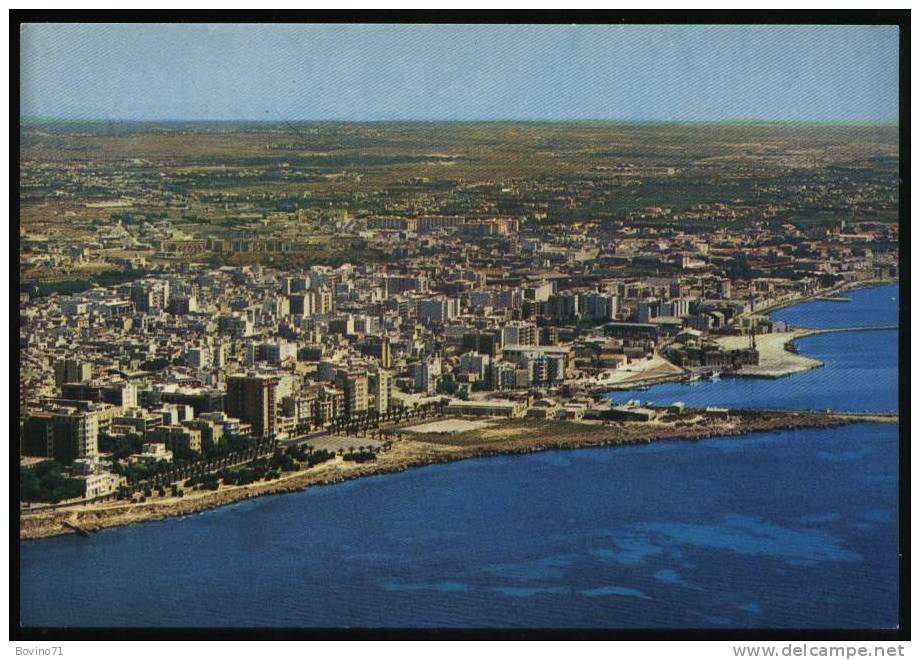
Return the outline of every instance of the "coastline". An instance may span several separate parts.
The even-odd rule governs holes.
[[[787,347],[802,337],[835,332],[854,332],[884,328],[872,326],[846,328],[795,328],[786,332],[758,335],[756,339],[761,361],[759,365],[745,365],[740,369],[727,375],[734,377],[780,378],[824,366],[822,361],[812,357],[791,351]],[[847,291],[859,289],[898,284],[898,280],[893,278],[849,282],[810,295],[780,302],[757,311],[758,314],[765,314],[800,303],[825,299]],[[727,350],[746,348],[748,337],[730,336],[720,337],[716,341]]]
[[[812,294],[798,296],[769,305],[757,310],[756,314],[760,315],[767,314],[774,311],[797,304],[834,296],[841,293],[852,290],[866,288],[872,288],[889,285],[899,285],[899,278],[872,278],[872,279],[847,282],[841,284]]]
[[[897,329],[897,326],[857,326],[842,328],[800,328],[791,331],[758,335],[757,340],[760,357],[760,365],[744,365],[738,370],[725,375],[733,377],[780,378],[823,366],[821,360],[789,350],[788,346],[803,337],[841,332],[858,332]],[[729,350],[743,348],[747,345],[748,337],[732,336],[719,338],[718,343],[724,348]]]
[[[90,534],[101,529],[193,514],[260,496],[296,492],[315,486],[335,484],[351,479],[403,471],[412,468],[488,456],[532,453],[540,451],[637,444],[665,441],[695,441],[709,438],[741,436],[760,432],[810,428],[824,428],[855,423],[898,423],[898,415],[874,414],[736,410],[730,419],[715,419],[697,415],[694,421],[603,424],[580,422],[564,422],[525,418],[495,423],[480,429],[457,434],[411,434],[409,439],[401,440],[374,461],[365,463],[345,462],[340,457],[306,470],[285,474],[278,479],[241,486],[223,486],[217,491],[192,491],[184,498],[165,497],[138,504],[119,502],[32,513],[20,512],[20,540],[36,539],[72,533]]]
[[[402,471],[410,468],[471,458],[552,450],[743,435],[764,431],[797,428],[816,428],[868,421],[898,423],[897,415],[762,411],[734,411],[742,415],[742,421],[721,423],[710,421],[671,426],[654,423],[624,423],[612,426],[580,422],[552,422],[536,419],[490,420],[482,430],[449,435],[406,433],[407,439],[399,442],[371,463],[346,462],[339,457],[310,469],[283,474],[278,479],[241,486],[223,486],[217,491],[188,491],[184,498],[158,497],[141,504],[116,502],[39,511],[20,510],[20,540],[35,539],[70,533],[90,533],[99,529],[192,514],[259,496],[300,491],[312,486],[334,484],[350,479]],[[801,337],[821,333],[874,328],[804,328],[758,336],[758,347],[762,352],[762,363],[730,374],[739,377],[777,378],[822,366],[822,361],[787,350],[787,345]],[[686,379],[686,371],[657,356],[658,360],[649,363],[649,369],[633,371],[617,383],[591,383],[606,391],[641,387]],[[847,283],[811,296],[780,302],[772,310],[846,290],[896,284],[896,280],[873,280]],[[748,337],[732,336],[717,339],[729,349],[733,343],[746,344]]]
[[[882,327],[868,326],[864,328],[859,326],[850,328],[797,328],[787,332],[758,335],[757,342],[761,360],[760,365],[746,365],[736,371],[724,375],[732,377],[780,378],[823,366],[823,361],[786,349],[787,345],[802,337],[831,332],[845,332],[878,329]],[[643,371],[635,372],[615,380],[587,382],[594,389],[612,391],[636,389],[671,382],[681,382],[688,377],[689,372],[656,355],[659,361],[654,368],[659,373],[651,374]],[[899,281],[895,278],[886,278],[849,282],[812,294],[793,297],[767,306],[755,312],[760,315],[805,302],[826,298],[846,291],[890,285],[898,285]],[[747,348],[749,336],[731,335],[714,338],[723,349],[731,350]],[[664,369],[661,362],[671,367],[671,373],[661,373]]]

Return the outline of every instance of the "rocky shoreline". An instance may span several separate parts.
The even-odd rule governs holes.
[[[804,412],[744,411],[733,411],[730,419],[698,418],[695,422],[594,424],[523,419],[499,423],[486,430],[443,436],[437,434],[417,435],[397,443],[374,461],[365,463],[344,462],[341,458],[298,472],[285,474],[280,479],[241,486],[223,486],[217,491],[192,491],[184,498],[163,497],[137,504],[123,502],[67,508],[33,513],[20,512],[20,539],[34,539],[82,531],[86,535],[104,528],[189,515],[260,496],[296,492],[314,486],[335,484],[346,480],[403,471],[410,468],[494,455],[531,453],[539,451],[648,443],[658,441],[695,441],[713,437],[738,436],[761,432],[807,428],[823,428],[861,422],[898,423],[897,415]]]

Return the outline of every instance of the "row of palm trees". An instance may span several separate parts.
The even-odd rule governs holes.
[[[159,488],[167,484],[192,477],[199,478],[204,475],[229,467],[249,463],[274,451],[276,443],[272,440],[264,440],[242,451],[214,457],[206,457],[190,461],[176,463],[172,468],[161,473],[152,475],[148,478],[128,483],[128,490],[133,493],[150,487]]]
[[[416,408],[399,408],[382,414],[372,410],[353,416],[339,418],[333,421],[329,428],[330,433],[338,433],[343,432],[347,435],[351,433],[365,435],[372,427],[377,428],[381,422],[394,421],[400,422],[406,419],[419,418],[445,414],[446,402],[439,401],[424,404]]]
[[[339,455],[344,455],[347,453],[355,453],[356,451],[360,453],[369,452],[388,451],[393,448],[394,440],[389,438],[376,445],[358,445],[360,446],[351,445],[346,449],[342,447],[339,451]]]

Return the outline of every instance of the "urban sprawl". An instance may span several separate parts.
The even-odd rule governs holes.
[[[337,139],[333,129],[293,136],[248,128],[229,138],[272,157],[156,153],[127,158],[136,140],[183,140],[146,132],[117,136],[120,152],[108,154],[99,135],[37,129],[24,143],[20,200],[20,437],[23,510],[110,502],[141,503],[268,480],[321,464],[374,462],[416,427],[449,437],[484,421],[520,420],[563,421],[588,425],[647,424],[682,411],[680,402],[663,409],[617,396],[617,389],[636,389],[669,380],[785,374],[771,336],[781,337],[777,352],[789,356],[796,330],[766,315],[772,309],[810,296],[845,302],[846,289],[862,283],[896,281],[898,275],[897,162],[884,139],[863,154],[841,128],[840,145],[779,140],[706,134],[712,153],[693,155],[652,143],[646,155],[618,155],[614,146],[567,160],[558,175],[542,165],[506,176],[464,165],[464,153],[343,156],[333,163],[315,155]],[[220,130],[188,128],[185,139],[220,144]],[[375,143],[386,139],[365,126],[356,138]],[[673,201],[681,190],[692,191],[693,200]],[[581,128],[584,145],[601,139]],[[74,151],[51,158],[64,143]],[[454,177],[451,163],[470,168]]]

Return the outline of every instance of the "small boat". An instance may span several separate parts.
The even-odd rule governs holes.
[[[711,380],[716,381],[720,380],[721,372],[716,371],[711,374],[710,377]]]

